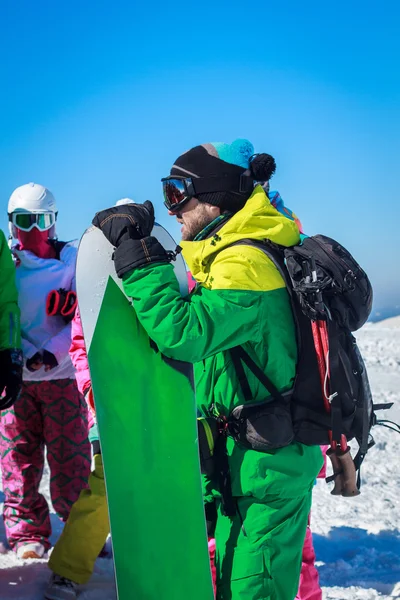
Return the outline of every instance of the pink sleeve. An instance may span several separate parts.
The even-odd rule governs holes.
[[[76,370],[76,379],[79,390],[82,393],[89,387],[91,383],[88,363],[82,328],[79,310],[77,308],[72,324],[72,330],[71,335],[72,341],[71,346],[69,351],[72,362]]]
[[[326,453],[329,447],[330,446],[325,445],[320,447],[323,455],[324,462],[320,472],[317,477],[320,478],[326,478],[326,467],[327,469],[326,460]]]
[[[196,281],[193,277],[191,273],[188,270],[187,274],[188,284],[188,290],[190,294],[196,286]]]

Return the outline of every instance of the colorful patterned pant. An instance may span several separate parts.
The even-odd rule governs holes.
[[[13,408],[0,414],[0,447],[3,488],[5,496],[3,516],[9,545],[15,550],[26,543],[41,542],[47,550],[50,545],[48,539],[51,533],[51,528],[48,505],[43,495],[38,492],[44,466],[44,449],[46,445],[48,462],[50,469],[50,494],[55,511],[63,521],[67,520],[71,507],[78,497],[82,489],[86,487],[90,471],[90,463],[91,451],[88,437],[87,409],[83,397],[79,394],[75,380],[69,379],[60,379],[51,381],[25,382],[20,397]]]

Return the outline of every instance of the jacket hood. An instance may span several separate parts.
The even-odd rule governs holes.
[[[299,243],[300,239],[299,229],[296,222],[280,213],[272,204],[261,186],[257,186],[243,208],[232,216],[215,235],[200,241],[182,241],[180,244],[184,258],[194,278],[199,282],[204,281],[205,269],[206,265],[212,260],[213,256],[225,248],[243,239],[263,240],[268,239],[277,244],[284,246],[289,246]]]

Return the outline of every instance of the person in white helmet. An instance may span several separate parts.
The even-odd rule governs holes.
[[[57,216],[57,206],[53,194],[42,185],[31,183],[17,188],[11,195],[8,206],[10,237],[17,241],[12,247],[21,314],[21,331],[24,365],[21,395],[10,410],[3,412],[0,422],[0,450],[3,487],[5,495],[3,516],[9,545],[20,558],[41,558],[50,546],[51,527],[47,502],[38,491],[44,465],[44,448],[46,447],[50,473],[50,491],[53,505],[61,520],[67,520],[71,507],[87,483],[90,471],[90,449],[86,405],[77,387],[74,369],[68,352],[71,341],[71,321],[76,304],[75,283],[76,242],[61,243],[56,239],[55,228]]]

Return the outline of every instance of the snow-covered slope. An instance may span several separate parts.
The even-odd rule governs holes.
[[[400,435],[381,427],[375,427],[374,434],[376,444],[368,456],[362,470],[362,495],[352,499],[330,496],[330,486],[319,480],[315,488],[312,517],[312,525],[322,586],[325,600],[388,600],[400,597]],[[398,328],[399,319],[395,318],[379,323],[366,325],[357,335],[358,340],[366,362],[376,403],[392,401],[394,405],[393,409],[380,417],[400,422],[400,336]],[[0,555],[0,600],[41,600],[49,574],[45,561],[19,561],[12,553],[6,552]],[[96,566],[96,571],[89,585],[83,587],[79,600],[116,600],[113,578],[112,559],[98,559]],[[61,524],[53,513],[52,520],[54,529],[53,542],[60,533]],[[47,492],[49,475],[46,471],[43,482],[43,491]],[[4,529],[0,524],[0,542],[5,543]],[[0,510],[3,496],[0,490]]]
[[[398,316],[391,317],[384,320],[375,324],[382,328],[400,328],[400,315],[396,315]]]
[[[47,566],[47,560],[30,560],[24,561],[17,559],[15,554],[7,550],[3,524],[1,521],[0,526],[0,600],[42,600],[49,577],[51,573]],[[115,589],[113,562],[111,556],[111,544],[107,543],[110,558],[97,559],[95,571],[89,584],[81,588],[80,600],[117,600]],[[62,530],[62,524],[52,509],[51,519],[53,530],[51,540],[54,544]],[[42,482],[42,491],[51,505],[48,493],[49,485],[49,472],[47,467]],[[0,490],[0,512],[2,512],[2,502],[4,495]]]

